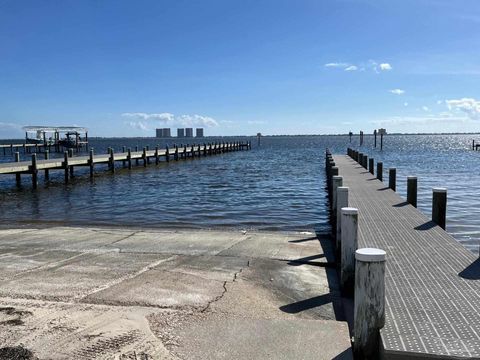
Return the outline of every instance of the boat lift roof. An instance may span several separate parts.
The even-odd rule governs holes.
[[[32,131],[53,132],[86,132],[89,130],[88,129],[84,127],[68,126],[24,126],[23,129],[24,130],[28,132]]]

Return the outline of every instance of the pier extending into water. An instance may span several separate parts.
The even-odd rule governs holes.
[[[160,150],[158,146],[152,150],[145,146],[142,151],[138,151],[138,147],[133,151],[129,148],[123,147],[122,152],[115,153],[111,147],[108,154],[95,155],[91,148],[88,156],[73,156],[73,150],[65,151],[64,158],[57,158],[49,159],[49,151],[45,152],[45,159],[39,159],[36,153],[32,154],[31,161],[20,161],[19,152],[15,153],[16,161],[8,163],[0,163],[0,175],[16,175],[17,186],[21,184],[21,174],[27,174],[31,175],[33,189],[38,186],[38,175],[39,171],[45,171],[45,180],[49,181],[49,172],[52,170],[63,170],[66,184],[73,175],[75,167],[89,167],[90,171],[90,176],[94,177],[94,167],[98,164],[108,164],[109,169],[113,174],[115,171],[115,164],[120,161],[124,167],[132,168],[132,164],[139,165],[140,160],[145,167],[152,162],[158,164],[162,159],[168,162],[172,159],[176,161],[183,159],[212,155],[235,151],[251,149],[251,142],[230,142],[228,143],[217,143],[211,144],[175,146],[171,149],[167,147]]]
[[[341,214],[340,219],[334,219],[334,228],[340,226],[341,232],[334,232],[337,247],[341,253],[341,282],[344,293],[349,293],[355,281],[355,292],[358,284],[358,273],[353,274],[354,281],[344,283],[343,271],[350,272],[352,268],[346,268],[343,261],[355,261],[353,252],[358,248],[377,248],[386,251],[385,273],[371,271],[372,281],[384,276],[384,290],[380,286],[369,293],[355,294],[354,301],[367,298],[370,304],[371,318],[363,324],[370,332],[374,344],[378,335],[378,356],[388,359],[414,359],[437,358],[445,359],[466,358],[480,359],[480,262],[478,256],[467,250],[444,230],[445,224],[446,189],[432,189],[432,216],[428,217],[416,209],[416,178],[403,179],[408,182],[409,194],[407,199],[401,198],[395,191],[397,181],[395,168],[389,168],[388,185],[383,182],[383,163],[378,163],[376,176],[374,169],[374,160],[365,155],[349,148],[348,155],[326,155],[328,185],[334,210],[332,214]],[[379,304],[379,299],[368,298],[385,290],[384,300]],[[355,222],[343,223],[354,211],[357,217]],[[364,330],[356,326],[354,330],[356,340]],[[357,254],[356,266],[355,272],[359,271],[359,258]],[[367,282],[367,286],[373,286],[373,282]],[[353,344],[356,349],[360,344]]]

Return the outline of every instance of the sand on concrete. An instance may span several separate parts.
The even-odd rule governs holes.
[[[330,244],[311,233],[278,233],[183,230],[151,230],[116,228],[49,227],[43,228],[28,227],[19,229],[0,229],[0,354],[25,351],[33,359],[322,359],[351,359],[349,330],[345,318]]]

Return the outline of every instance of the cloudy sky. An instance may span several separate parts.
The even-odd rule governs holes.
[[[369,132],[378,127],[385,127],[390,132],[459,132],[480,131],[480,2],[460,0],[352,0],[348,1],[308,0],[243,0],[193,1],[171,0],[133,1],[111,0],[0,0],[0,138],[22,136],[22,125],[79,125],[89,127],[91,136],[153,136],[155,127],[203,126],[207,135],[265,134],[324,134],[363,130]]]

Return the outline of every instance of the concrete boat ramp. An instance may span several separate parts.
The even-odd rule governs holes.
[[[65,359],[351,359],[349,328],[345,319],[330,242],[321,240],[313,233],[261,233],[187,230],[177,231],[61,227],[33,228],[0,230],[0,358]]]

